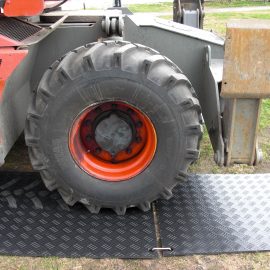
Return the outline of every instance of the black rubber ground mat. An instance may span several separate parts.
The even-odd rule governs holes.
[[[57,192],[52,192],[47,191],[40,179],[39,174],[34,173],[0,172],[0,253],[8,255],[33,256],[85,257],[98,258],[110,257],[123,258],[152,258],[156,257],[156,252],[149,252],[150,249],[156,246],[156,241],[154,221],[152,212],[143,213],[139,210],[134,209],[129,210],[125,216],[118,216],[111,211],[104,211],[98,215],[92,215],[85,208],[79,204],[71,208],[65,205]]]
[[[193,254],[210,254],[232,252],[261,251],[270,251],[270,174],[264,175],[209,175],[193,176],[180,186],[174,190],[174,198],[169,201],[162,201],[157,204],[159,216],[161,241],[163,247],[172,249],[172,251],[167,251],[163,252],[163,256],[171,256]]]
[[[265,251],[270,250],[270,174],[260,175],[204,175],[192,176],[174,190],[175,197],[169,201],[161,200],[156,203],[155,222],[153,212],[144,213],[136,209],[128,209],[126,216],[118,216],[113,212],[105,209],[98,215],[90,214],[82,205],[78,204],[71,208],[65,205],[57,192],[52,192],[47,191],[40,179],[39,174],[33,173],[9,172],[0,172],[0,254],[10,255],[106,258],[110,257],[121,258],[156,258],[158,254],[149,250],[156,247],[171,249],[163,252],[163,256],[171,256],[191,254],[208,254],[232,252],[259,251]],[[156,241],[156,235],[161,238]]]

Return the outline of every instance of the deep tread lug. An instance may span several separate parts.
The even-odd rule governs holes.
[[[65,202],[67,204],[71,206],[73,206],[77,201],[73,196],[72,192],[65,190],[61,188],[59,189],[58,190],[62,198]]]
[[[199,158],[200,152],[199,150],[195,149],[196,150],[192,149],[187,149],[185,157],[188,159],[197,160]]]
[[[32,119],[36,120],[40,120],[41,119],[41,115],[37,114],[35,111],[30,109],[28,112],[27,117],[28,120]]]
[[[52,96],[52,94],[48,91],[42,88],[39,88],[38,92],[37,93],[38,97],[40,97],[43,101],[47,103],[48,101]]]
[[[54,62],[49,68],[51,71],[54,70],[59,66],[60,62],[59,60],[58,60]]]
[[[153,66],[158,63],[162,62],[166,62],[166,60],[163,56],[159,55],[153,55],[144,60],[143,65],[143,66],[142,70],[145,75],[147,75]]]
[[[168,199],[172,198],[173,195],[171,189],[167,188],[164,188],[162,194],[161,192],[161,196],[163,199],[170,200]]]
[[[42,156],[37,147],[30,146],[29,150],[29,154],[32,162],[32,166],[34,169],[39,171],[47,169],[47,168],[44,163],[43,160]]]
[[[118,44],[113,40],[103,40],[105,41],[101,42],[107,46],[112,46],[116,44]]]
[[[196,135],[201,136],[203,132],[203,128],[202,125],[198,124],[194,125],[190,125],[186,127],[186,131],[188,135]]]
[[[71,52],[78,53],[79,53],[85,49],[85,46],[81,46],[81,47],[75,49]]]
[[[83,57],[83,61],[85,69],[88,70],[95,70],[94,63],[92,56],[95,52],[96,51],[100,48],[106,45],[103,43],[98,43],[96,44],[94,45],[96,46],[91,46],[86,52]]]
[[[193,97],[198,98],[197,94],[194,88],[192,86],[190,89],[191,92]]]
[[[120,215],[125,215],[126,211],[126,207],[124,206],[121,206],[117,207],[113,208],[113,209],[116,214],[122,216]]]
[[[143,49],[151,53],[152,54],[161,54],[159,52],[151,48],[141,44],[135,43],[134,44],[135,46],[140,49]]]
[[[201,109],[198,99],[194,98],[195,97],[190,97],[190,98],[184,101],[180,104],[182,111],[185,111],[193,109],[197,111],[199,113],[201,113]]]
[[[67,71],[62,68],[60,68],[58,74],[58,78],[59,76],[60,83],[64,84],[66,80],[67,81],[72,79],[71,78]]]
[[[190,83],[187,78],[186,76],[181,73],[176,73],[172,75],[171,75],[167,81],[166,84],[167,88],[169,89],[173,88],[176,84],[180,82],[184,82],[186,84],[190,85]]]
[[[89,205],[85,204],[85,207],[93,214],[99,214],[99,213],[101,209],[101,207],[96,205]]]
[[[150,210],[151,208],[151,203],[147,201],[145,202],[144,202],[138,205],[138,208],[144,212],[146,212]]]
[[[176,179],[182,181],[186,179],[188,175],[188,174],[182,171],[179,171],[176,177]]]
[[[39,138],[27,136],[25,136],[25,141],[27,146],[36,147],[37,147],[39,142]]]
[[[115,43],[122,46],[129,44],[132,44],[130,42],[122,40],[115,40]]]
[[[86,57],[85,56],[83,60],[84,64],[84,69],[87,70],[94,70],[94,65],[91,55],[90,55]]]
[[[164,57],[169,64],[174,68],[175,72],[180,73],[182,73],[181,69],[173,62],[168,58],[165,56]]]
[[[114,66],[117,67],[122,68],[123,64],[123,57],[129,52],[137,48],[136,47],[136,46],[132,44],[129,43],[123,46],[118,48],[114,54]]]
[[[46,187],[49,191],[53,191],[57,189],[58,187],[58,185],[54,182],[50,182],[43,179],[43,181]]]
[[[47,171],[45,170],[44,170],[40,172],[41,176],[46,187],[49,191],[53,191],[59,188],[58,184],[51,178],[53,177],[49,176]]]
[[[94,43],[89,43],[84,46],[85,48],[89,49],[97,45],[97,44],[101,44],[98,42],[92,42]]]
[[[32,162],[32,167],[35,169],[33,170],[41,171],[47,169],[47,168],[42,162],[36,161],[37,162]]]

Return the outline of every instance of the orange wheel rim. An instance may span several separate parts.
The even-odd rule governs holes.
[[[72,156],[78,166],[90,175],[105,181],[114,182],[128,180],[141,173],[151,162],[156,152],[157,140],[155,129],[150,119],[141,111],[130,104],[118,101],[116,102],[109,101],[94,105],[87,108],[77,116],[71,128],[69,135],[69,148]]]

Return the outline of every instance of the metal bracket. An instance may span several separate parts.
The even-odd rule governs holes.
[[[102,29],[109,37],[114,36],[118,36],[122,37],[123,35],[124,21],[122,16],[118,16],[113,17],[109,16],[105,16],[102,21]]]
[[[223,63],[223,59],[212,59],[211,54],[211,47],[206,45],[205,52],[205,67],[203,71],[204,73],[203,91],[198,94],[205,122],[214,151],[214,156],[215,162],[219,165],[224,165],[224,149],[225,149],[223,137],[222,126],[221,122],[222,118],[220,103],[219,89],[218,84],[221,83],[222,77]]]
[[[114,7],[122,7],[121,0],[114,0]]]
[[[149,250],[150,251],[152,252],[157,251],[173,251],[173,249],[169,247],[155,247]]]
[[[204,10],[203,8],[202,1],[200,0],[195,1],[193,0],[174,0],[173,5],[173,21],[179,23],[198,28],[202,29],[203,27]]]

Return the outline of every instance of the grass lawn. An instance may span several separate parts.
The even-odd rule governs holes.
[[[270,3],[269,2],[261,1],[246,1],[232,0],[229,4],[228,1],[210,1],[205,3],[205,7],[214,8],[220,8],[235,7],[239,7],[264,6],[270,5]]]
[[[236,12],[238,13],[232,12],[216,13],[212,13],[206,14],[204,22],[204,29],[210,31],[212,31],[220,35],[225,37],[226,31],[226,23],[231,19],[266,19],[270,20],[270,11],[258,11],[256,12]],[[160,16],[160,18],[171,20],[173,16],[169,15],[164,15],[166,16]]]
[[[255,12],[239,12],[235,13],[231,12],[219,13],[212,13],[206,14],[205,19],[204,29],[207,30],[212,30],[224,36],[225,36],[226,28],[226,23],[231,19],[270,19],[270,11],[259,11]]]
[[[237,1],[232,0],[229,4],[227,1],[220,1],[206,2],[205,5],[206,8],[220,8],[237,7],[258,6],[269,6],[270,2],[258,1],[241,1],[237,0]],[[154,4],[131,4],[127,7],[133,12],[171,12],[172,10],[172,2],[159,3],[157,0],[158,3]]]
[[[220,35],[225,36],[226,30],[226,23],[231,19],[263,19],[270,20],[270,10],[266,10],[268,11],[264,11],[242,12],[234,12],[214,13],[210,13],[205,15],[204,25],[204,29],[209,31],[213,31]],[[164,15],[159,17],[161,18],[169,20],[173,19],[172,18],[172,15]]]
[[[169,270],[237,270],[243,270],[247,269],[258,270],[270,270],[270,253],[247,253],[245,254],[232,254],[205,256],[195,255],[197,256],[188,256],[168,258],[164,258],[153,260],[127,260],[107,259],[103,260],[83,259],[38,258],[24,257],[10,257],[4,256],[0,257],[0,269],[13,270],[94,270],[102,269],[120,270],[156,270],[160,269]],[[270,100],[264,100],[261,115],[259,142],[264,152],[265,162],[257,167],[252,167],[241,165],[234,166],[229,168],[221,168],[216,165],[213,160],[213,153],[207,133],[205,132],[201,148],[201,159],[190,168],[190,172],[224,173],[222,172],[237,173],[269,172],[270,164]],[[225,13],[219,14],[215,13],[206,15],[205,24],[206,29],[210,29],[224,36],[225,30],[225,25],[228,19],[233,18],[255,18],[270,19],[270,12],[254,12],[244,13]],[[29,165],[27,152],[24,145],[19,145],[20,151],[16,151],[7,157],[7,163],[4,167],[11,169],[15,167],[18,169],[23,168],[28,169]],[[141,12],[144,10],[155,12],[166,11],[170,4],[159,5],[141,5],[141,7],[132,4],[132,9]],[[251,2],[237,1],[231,3],[240,5],[245,2],[245,6],[251,4]],[[225,5],[222,3],[218,3],[218,8]],[[257,5],[262,5],[264,2],[256,2]],[[166,17],[167,20],[172,17]]]
[[[164,2],[166,3],[148,4],[132,4],[128,5],[128,7],[131,11],[135,13],[136,12],[168,12],[172,11],[172,2]]]

